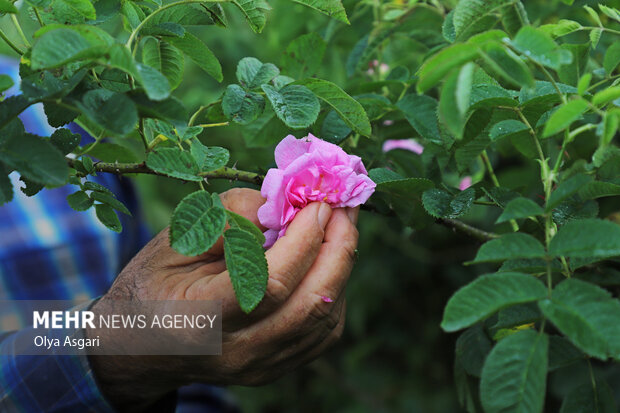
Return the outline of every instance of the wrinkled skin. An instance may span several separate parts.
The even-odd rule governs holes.
[[[223,313],[223,339],[221,356],[89,356],[92,367],[102,391],[114,406],[124,411],[145,410],[167,393],[185,384],[196,382],[224,385],[259,385],[267,383],[316,358],[339,338],[344,328],[345,302],[344,289],[353,266],[358,233],[355,227],[358,209],[342,208],[333,210],[326,204],[312,203],[299,212],[289,227],[286,235],[277,241],[266,253],[270,274],[265,298],[251,314],[245,315],[237,304],[223,256],[222,238],[206,253],[196,257],[185,257],[172,250],[168,240],[168,229],[163,230],[137,254],[120,274],[106,295],[93,308],[93,312],[104,311],[101,303],[108,299],[155,300],[221,300]],[[232,189],[220,195],[225,208],[251,219],[258,226],[257,211],[264,201],[259,192],[247,189]],[[324,301],[323,296],[333,299],[332,303]]]

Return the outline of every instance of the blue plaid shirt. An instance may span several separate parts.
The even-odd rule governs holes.
[[[54,189],[45,189],[33,197],[28,197],[18,188],[23,185],[15,171],[10,176],[14,189],[14,197],[11,202],[0,207],[0,300],[91,300],[105,293],[126,262],[151,238],[141,223],[137,201],[128,181],[114,175],[101,173],[91,179],[109,188],[132,212],[133,218],[121,214],[123,233],[117,234],[107,229],[97,220],[93,207],[85,212],[76,212],[67,205],[66,197],[78,189],[70,185]],[[109,412],[114,411],[99,390],[86,356],[29,356],[13,355],[13,344],[21,332],[15,331],[0,336],[0,412]],[[204,385],[192,385],[180,389],[177,393],[176,411],[180,413],[235,411],[221,389]],[[47,123],[41,104],[28,108],[20,117],[27,131],[42,136],[48,136],[54,131]],[[18,93],[18,66],[16,60],[0,57],[0,74],[10,74],[16,84],[7,95]],[[16,314],[0,314],[0,332],[12,331],[21,323]],[[82,144],[92,141],[91,136],[72,123],[68,128],[82,135]]]

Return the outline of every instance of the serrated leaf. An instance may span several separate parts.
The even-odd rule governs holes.
[[[281,59],[281,63],[286,73],[294,77],[301,78],[314,75],[321,65],[321,64],[327,45],[323,38],[316,33],[312,32],[301,36],[292,41],[287,47]]]
[[[350,24],[347,16],[346,11],[343,6],[341,0],[291,0],[297,3],[305,5],[331,17],[344,23]]]
[[[64,155],[71,153],[75,148],[77,148],[81,140],[81,135],[72,133],[69,129],[62,128],[54,131],[50,138],[50,142]]]
[[[372,132],[369,119],[361,104],[354,99],[338,86],[331,82],[321,79],[309,78],[295,83],[306,87],[316,96],[334,109],[343,121],[357,133],[364,136],[369,136]]]
[[[231,228],[224,233],[224,254],[228,271],[237,299],[242,310],[246,313],[251,312],[260,302],[263,298],[266,290],[269,276],[267,262],[262,246],[252,233],[236,228]]]
[[[608,76],[613,73],[620,63],[620,43],[614,41],[608,48],[605,53],[603,65]]]
[[[458,290],[450,299],[445,308],[441,326],[444,331],[451,332],[470,326],[488,317],[501,309],[514,305],[538,300],[545,297],[547,292],[544,284],[531,275],[508,272],[483,275],[477,278],[469,284]]]
[[[401,110],[412,127],[424,138],[432,142],[440,145],[444,143],[440,136],[438,127],[436,114],[438,104],[436,100],[431,97],[424,95],[408,94],[395,105]]]
[[[549,244],[549,253],[554,256],[560,256],[590,258],[590,257],[603,258],[620,255],[620,225],[616,224],[612,222],[598,219],[581,219],[579,220],[572,220],[560,228]]]
[[[47,139],[43,139],[37,136],[25,133],[7,133],[0,141],[0,161],[10,168],[18,171],[21,175],[30,180],[43,185],[62,185],[66,183],[68,179],[68,168],[65,160],[63,154],[50,143]]]
[[[534,61],[542,65],[553,69],[557,69],[562,65],[572,63],[572,55],[569,51],[561,49],[558,46],[547,34],[530,26],[524,26],[518,33],[511,43],[515,49]]]
[[[546,388],[546,381],[548,361],[548,351],[549,343],[548,336],[531,330],[526,330],[518,332],[499,341],[488,356],[482,371],[480,386],[481,399],[485,412],[489,413],[524,412],[542,412]]]
[[[258,118],[263,112],[265,108],[265,99],[260,95],[253,92],[248,92],[238,85],[234,84],[228,86],[222,100],[222,105],[223,113],[230,119],[239,124],[246,125]]]
[[[492,141],[495,141],[506,138],[510,138],[524,135],[524,134],[529,134],[529,127],[520,121],[511,119],[507,119],[499,122],[491,127],[489,132],[489,136]]]
[[[236,5],[242,12],[254,32],[259,33],[263,30],[266,20],[265,12],[271,9],[268,3],[262,0],[232,0],[232,3]]]
[[[195,160],[189,152],[184,151],[179,148],[171,147],[173,148],[160,148],[148,153],[146,161],[146,165],[153,170],[165,175],[180,179],[198,182],[204,180],[199,175],[200,171],[199,167]]]
[[[229,152],[227,149],[219,147],[208,147],[204,145],[197,140],[194,140],[191,145],[191,155],[195,160],[199,168],[200,172],[209,172],[220,168],[226,165],[229,160]]]
[[[86,190],[95,191],[97,192],[106,193],[113,196],[114,194],[108,189],[102,185],[92,181],[85,181],[83,185],[83,189]]]
[[[335,110],[331,110],[325,117],[321,130],[321,138],[327,141],[335,144],[339,144],[345,140],[349,136],[352,131],[352,129],[343,121]]]
[[[620,359],[620,324],[616,322],[620,316],[620,302],[612,297],[610,293],[597,286],[581,280],[573,279],[564,280],[554,288],[551,298],[540,301],[539,305],[544,315],[575,345],[589,355],[605,360],[609,357]]]
[[[522,88],[519,94],[519,101],[522,106],[546,105],[549,104],[559,103],[561,100],[553,84],[545,81],[536,81],[533,89],[526,87]],[[563,94],[576,94],[578,90],[574,87],[560,83],[556,83],[558,87]]]
[[[592,48],[594,49],[597,47],[601,37],[603,31],[604,30],[600,28],[596,28],[592,30],[591,29],[589,36],[590,40],[592,44]]]
[[[604,14],[610,18],[619,22],[620,22],[620,11],[617,9],[600,4],[598,6],[601,11]]]
[[[93,204],[93,200],[83,191],[78,191],[74,193],[67,196],[67,201],[70,207],[77,211],[85,211],[89,209]]]
[[[54,0],[53,9],[58,14],[58,8],[63,8],[67,10],[70,14],[77,15],[81,16],[89,20],[94,20],[97,18],[95,9],[91,1],[87,0]]]
[[[279,69],[274,65],[270,63],[263,63],[257,59],[252,57],[245,57],[239,61],[236,72],[237,78],[241,85],[249,89],[255,89],[260,87],[260,86],[269,82],[279,74]]]
[[[502,214],[498,218],[496,223],[500,223],[515,219],[519,219],[541,215],[545,212],[542,207],[530,199],[521,197],[512,200],[507,204],[505,209]]]
[[[164,75],[168,79],[171,90],[176,89],[181,82],[183,76],[184,66],[184,58],[182,54],[178,49],[167,42],[158,40],[150,36],[144,43],[142,49],[142,55],[143,63],[155,69]]]
[[[200,190],[193,193],[185,197],[177,206],[171,219],[170,232],[170,241],[172,248],[183,255],[194,256],[201,254],[209,250],[220,237],[225,228],[226,220],[226,213],[224,209],[214,204],[213,200],[208,192]]]
[[[423,93],[430,89],[442,80],[451,70],[477,58],[479,56],[477,47],[473,45],[465,43],[459,43],[448,47],[435,54],[427,60],[424,63],[418,71],[418,81],[416,86],[418,93]]]
[[[574,121],[578,120],[581,116],[588,108],[588,102],[582,99],[572,100],[561,106],[558,110],[554,112],[546,123],[543,133],[543,139],[554,135],[569,127]]]
[[[100,222],[113,231],[119,233],[122,231],[122,225],[115,211],[109,206],[105,204],[96,204],[95,207],[96,215]]]
[[[202,41],[192,34],[186,31],[183,37],[173,37],[166,39],[176,47],[182,51],[188,56],[203,70],[217,81],[220,82],[223,80],[222,68],[218,60],[212,52]]]
[[[81,102],[76,102],[76,104],[87,117],[104,128],[120,135],[125,135],[133,130],[138,121],[138,116],[136,106],[126,95],[114,92],[104,89],[95,89],[84,94]]]
[[[265,243],[265,237],[263,233],[253,222],[246,218],[242,216],[231,211],[227,210],[226,212],[228,219],[228,223],[231,228],[236,228],[247,232],[252,234],[256,239],[259,244],[262,245]]]
[[[11,201],[13,198],[13,185],[10,179],[4,170],[4,166],[0,164],[0,206]]]
[[[85,146],[83,150],[88,150],[88,154],[101,161],[106,162],[114,163],[116,162],[125,163],[137,162],[138,158],[131,150],[121,145],[108,142],[98,144],[91,149],[90,150],[90,145]]]
[[[499,238],[487,242],[481,246],[473,262],[474,263],[503,261],[505,260],[519,258],[543,258],[546,254],[543,246],[537,239],[530,235],[523,233],[512,233],[504,235]]]
[[[435,188],[425,191],[422,197],[422,201],[425,209],[429,214],[437,218],[455,218],[460,216],[467,212],[473,203],[475,196],[475,192],[474,188],[469,188],[454,195],[440,189]]]
[[[499,15],[503,8],[512,5],[516,1],[494,0],[461,0],[454,9],[453,22],[456,36],[456,40],[464,40],[475,34],[489,29],[496,24]]]
[[[620,185],[615,184],[607,182],[597,181],[587,183],[584,187],[579,189],[578,194],[580,199],[584,200],[595,199],[603,197],[616,196],[620,195]]]
[[[288,126],[294,129],[306,128],[312,124],[318,116],[320,109],[320,104],[318,98],[307,87],[300,85],[288,85],[279,90],[269,85],[265,84],[261,86],[272,106],[277,116]]]
[[[498,45],[487,46],[484,51],[480,51],[481,55],[493,71],[515,86],[521,87],[525,86],[530,87],[534,84],[534,78],[530,70],[520,57],[510,50]]]
[[[545,208],[546,211],[550,211],[567,198],[576,193],[585,185],[591,181],[592,177],[582,174],[577,174],[562,182],[551,194],[551,195],[547,201]]]
[[[123,203],[114,197],[114,196],[104,192],[93,192],[89,195],[93,200],[101,203],[106,204],[118,211],[130,216],[132,215],[131,213]]]

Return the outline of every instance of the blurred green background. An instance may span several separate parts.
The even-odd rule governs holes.
[[[403,228],[396,219],[361,212],[359,258],[347,289],[347,326],[341,342],[314,362],[270,385],[257,388],[231,387],[244,412],[460,412],[453,380],[453,363],[456,334],[444,334],[439,327],[444,305],[454,290],[490,268],[462,266],[463,262],[473,259],[479,243],[439,225],[431,225],[419,231]],[[227,84],[234,83],[237,62],[243,57],[250,56],[278,65],[288,42],[303,34],[317,32],[329,41],[325,58],[317,76],[333,81],[348,90],[355,87],[356,79],[347,78],[345,67],[347,57],[356,42],[373,28],[372,12],[359,13],[362,3],[372,3],[380,0],[344,1],[353,25],[347,27],[290,0],[269,0],[272,7],[264,33],[258,35],[253,33],[238,12],[229,8],[229,28],[207,27],[196,31],[221,61],[225,76],[224,83],[218,84],[186,58],[184,82],[174,93],[192,110],[219,99]],[[195,190],[195,186],[160,177],[140,176],[136,180],[148,224],[154,232],[167,226],[172,210],[183,196]],[[242,169],[255,170],[257,164],[267,169],[273,161],[273,147],[247,150],[239,126],[207,129],[200,138],[205,144],[222,146],[231,149],[231,163]],[[405,65],[414,73],[426,47],[414,38],[401,33],[382,50],[383,60],[391,66]],[[571,9],[559,1],[525,0],[524,4],[533,23],[554,22],[568,15],[583,20],[585,15],[579,6],[585,4],[596,5],[595,1],[577,1]],[[561,369],[550,376],[551,398],[547,400],[547,412],[558,411],[561,398],[587,374],[571,374],[574,370],[588,367],[577,364],[569,369]],[[538,170],[525,162],[507,162],[498,169],[498,178],[506,186],[515,188],[537,180],[526,176]],[[497,212],[483,206],[475,206],[464,219],[490,231]],[[442,18],[421,8],[412,18],[412,28],[437,27]],[[221,191],[240,184],[225,182],[212,182],[208,190]],[[620,377],[608,376],[607,380],[620,401]],[[377,145],[393,132],[375,129],[372,139]],[[399,153],[400,161],[419,163],[418,154]],[[13,38],[17,38],[4,18],[0,23]],[[33,22],[24,22],[27,31],[36,29]],[[10,51],[2,44],[0,53],[11,55]],[[619,6],[617,1],[608,1],[604,4]],[[602,43],[612,41],[603,34]],[[457,0],[441,2],[448,6]],[[285,136],[275,136],[274,143]],[[597,367],[605,375],[604,366]]]

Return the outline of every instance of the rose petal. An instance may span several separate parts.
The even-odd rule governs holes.
[[[422,154],[425,148],[414,139],[404,139],[402,140],[386,140],[384,143],[382,148],[383,152],[387,152],[391,150],[398,149],[402,149],[407,150],[413,152],[417,154]]]

